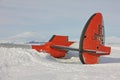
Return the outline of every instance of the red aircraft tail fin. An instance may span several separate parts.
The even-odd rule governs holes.
[[[53,35],[51,39],[48,41],[56,45],[61,45],[68,46],[72,43],[74,42],[70,42],[70,40],[68,44],[68,36],[55,35]]]
[[[49,45],[49,49],[47,49],[48,51],[52,56],[57,58],[64,57],[67,51],[65,50],[60,49],[56,48],[52,48],[52,46],[57,45],[62,46],[66,46],[67,47],[71,45],[71,44],[75,42],[69,41],[68,40],[68,36],[52,35],[54,36],[51,38],[47,44]]]
[[[101,13],[96,13],[94,14],[93,14],[87,22],[82,32],[80,40],[80,51],[79,49],[80,56],[79,56],[82,63],[85,64],[94,64],[98,63],[99,56],[104,55],[109,55],[110,53],[111,48],[109,47],[107,47],[103,44],[105,44],[104,27],[102,15]]]
[[[65,50],[60,49],[56,48],[53,48],[53,46],[59,45],[60,46],[64,46],[68,47],[69,46],[73,43],[75,42],[69,41],[68,40],[68,36],[67,36],[53,35],[51,39],[48,41],[50,42],[48,42],[43,45],[32,45],[33,50],[34,49],[37,49],[37,51],[41,51],[42,50],[48,53],[52,56],[56,58],[59,58],[64,57],[67,51]]]

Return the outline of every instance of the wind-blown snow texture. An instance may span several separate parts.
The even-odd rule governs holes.
[[[116,45],[112,46],[112,51],[110,56],[105,56],[100,58],[100,62],[99,64],[91,65],[85,65],[81,64],[78,57],[73,57],[66,59],[56,59],[52,57],[46,53],[38,53],[37,51],[29,49],[13,48],[5,48],[1,47],[0,50],[0,80],[119,80],[120,78],[120,46],[114,46]]]

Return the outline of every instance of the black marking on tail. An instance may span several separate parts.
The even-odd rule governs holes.
[[[53,42],[52,41],[56,35],[53,35],[49,41],[49,42]]]

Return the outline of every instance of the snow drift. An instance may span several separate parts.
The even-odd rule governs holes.
[[[71,54],[69,54],[68,53],[67,58],[60,59],[56,59],[52,57],[47,53],[43,53],[43,52],[40,53],[34,50],[29,49],[13,48],[5,48],[1,47],[0,50],[0,80],[81,80],[79,79],[84,80],[119,80],[120,76],[120,71],[119,73],[120,67],[120,56],[119,51],[120,53],[120,47],[114,45],[113,47],[112,45],[112,51],[110,56],[105,56],[100,58],[100,64],[90,65],[85,65],[81,64],[78,57],[70,57]]]

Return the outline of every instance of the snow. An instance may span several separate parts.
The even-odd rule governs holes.
[[[118,45],[110,45],[112,46],[112,50],[111,55],[107,56],[104,56],[100,58],[100,63],[98,64],[91,65],[87,65],[81,64],[80,60],[79,60],[78,56],[68,57],[69,56],[74,54],[67,54],[67,58],[59,59],[54,58],[52,57],[47,53],[40,52],[40,53],[34,50],[29,49],[15,48],[6,48],[0,47],[0,80],[119,80],[120,76],[120,53],[119,55],[120,50],[120,46]]]

